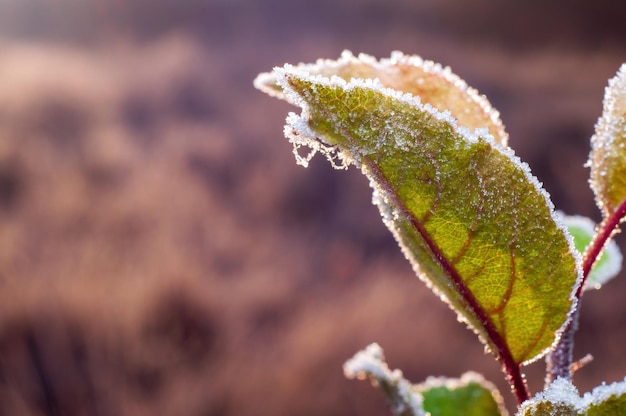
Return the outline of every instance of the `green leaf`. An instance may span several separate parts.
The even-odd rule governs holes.
[[[423,104],[429,104],[441,112],[448,111],[458,120],[459,124],[471,129],[486,127],[497,142],[503,145],[507,145],[508,137],[498,112],[494,110],[488,100],[447,68],[442,68],[439,64],[414,56],[408,56],[397,51],[392,53],[390,58],[378,61],[374,58],[362,53],[357,57],[345,50],[339,60],[321,60],[314,64],[302,64],[298,67],[312,75],[321,75],[329,78],[334,75],[338,76],[347,81],[353,78],[368,79],[377,79],[383,86],[419,97]],[[271,95],[284,99],[282,88],[278,83],[274,72],[260,75],[255,81],[256,87]]]
[[[585,283],[584,290],[598,289],[604,284],[613,278],[621,271],[622,263],[622,256],[618,246],[613,240],[608,242],[599,258],[595,263]],[[596,231],[596,226],[592,220],[586,217],[580,216],[571,216],[561,215],[562,220],[573,237],[576,249],[582,254],[592,241]]]
[[[495,355],[507,362],[523,363],[537,359],[551,348],[568,319],[574,303],[573,289],[580,275],[575,249],[564,227],[556,222],[549,199],[529,170],[509,149],[496,143],[485,128],[474,132],[459,126],[449,113],[442,113],[410,95],[386,88],[374,80],[331,78],[310,74],[305,68],[287,65],[274,71],[274,76],[288,101],[302,107],[302,115],[289,114],[285,133],[292,143],[299,162],[305,165],[315,152],[323,152],[335,166],[344,167],[354,163],[369,179],[374,191],[373,200],[419,276],[458,312],[460,319],[468,322]],[[308,156],[300,157],[297,150],[304,145],[312,149]]]
[[[481,375],[471,372],[466,373],[459,379],[429,377],[424,383],[413,385],[404,378],[400,370],[390,370],[385,361],[383,351],[379,345],[374,343],[359,352],[344,364],[344,373],[347,378],[368,379],[383,392],[395,415],[418,416],[424,415],[435,416],[502,416],[507,414],[502,397],[494,385],[486,381]]]
[[[626,380],[608,385],[604,384],[593,389],[593,391],[587,393],[581,398],[576,389],[569,380],[559,378],[544,391],[539,393],[531,399],[523,403],[518,411],[516,416],[621,416],[626,414]]]
[[[423,396],[423,409],[432,416],[499,416],[507,414],[502,397],[493,384],[486,381],[480,374],[469,372],[462,375],[461,379],[439,378],[430,378],[423,383],[415,387]]]
[[[596,131],[591,141],[592,149],[588,164],[591,168],[591,185],[596,197],[596,202],[603,212],[606,219],[616,212],[626,199],[626,64],[623,64],[615,77],[610,80],[605,92],[602,115],[596,125]]]

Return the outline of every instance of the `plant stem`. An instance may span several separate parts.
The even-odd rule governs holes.
[[[571,312],[570,320],[562,333],[561,337],[555,348],[546,358],[546,368],[545,389],[555,380],[560,377],[570,379],[571,375],[570,369],[573,358],[574,335],[578,327],[578,319],[580,311],[580,304]]]
[[[586,280],[594,264],[601,254],[604,247],[610,239],[619,229],[619,225],[626,215],[626,199],[624,199],[614,212],[605,219],[601,224],[591,243],[587,248],[583,257],[583,262],[582,266],[583,272],[583,278],[581,283],[576,292],[576,298],[580,300]]]
[[[525,379],[521,371],[521,366],[512,361],[507,364],[503,359],[503,364],[504,370],[507,376],[507,379],[518,402],[520,404],[529,399],[529,394]]]
[[[560,339],[554,350],[545,358],[547,364],[545,386],[549,386],[556,378],[561,377],[571,379],[571,373],[570,369],[573,359],[574,334],[578,328],[578,321],[580,313],[581,301],[584,286],[587,279],[593,266],[601,254],[605,246],[613,235],[619,231],[619,225],[626,215],[626,198],[617,208],[614,212],[607,217],[600,225],[592,241],[586,249],[583,257],[582,268],[582,278],[580,283],[576,290],[575,296],[577,300],[577,304],[571,315],[571,319],[564,330]]]

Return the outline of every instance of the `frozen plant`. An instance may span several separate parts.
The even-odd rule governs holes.
[[[316,153],[324,154],[335,168],[346,168],[353,164],[369,178],[375,204],[418,276],[458,314],[502,365],[503,371],[519,404],[517,415],[626,415],[626,381],[599,387],[581,397],[570,379],[578,364],[572,361],[573,339],[583,292],[600,287],[620,271],[622,257],[612,240],[626,212],[626,63],[606,88],[603,113],[597,124],[588,165],[591,170],[591,185],[604,220],[597,226],[588,219],[556,212],[545,189],[508,145],[508,136],[498,115],[487,100],[449,70],[437,64],[397,52],[380,61],[362,54],[357,57],[346,51],[337,61],[320,60],[314,64],[287,65],[256,77],[255,84],[258,89],[302,108],[301,114],[289,113],[284,132],[294,148],[297,163],[305,166]],[[473,372],[458,379],[431,379],[413,386],[397,371],[391,372],[384,363],[381,347],[372,345],[345,364],[346,376],[371,379],[386,395],[396,415],[503,415],[507,412],[495,387]],[[544,357],[547,363],[545,390],[531,397],[520,367]]]

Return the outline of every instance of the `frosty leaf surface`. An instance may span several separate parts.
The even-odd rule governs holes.
[[[585,283],[584,290],[597,289],[617,275],[620,271],[622,266],[622,256],[618,246],[613,240],[608,242],[603,251],[591,270]],[[586,217],[561,215],[563,221],[573,238],[577,250],[582,254],[592,241],[596,231],[596,226],[592,220]]]
[[[560,378],[551,384],[547,390],[539,393],[531,399],[523,403],[518,411],[516,416],[620,416],[626,414],[626,381],[598,386],[580,398],[577,389],[572,385],[571,381]]]
[[[572,291],[580,275],[573,245],[562,225],[556,222],[548,196],[523,163],[508,148],[497,144],[486,129],[471,131],[458,125],[449,113],[439,111],[410,95],[386,88],[371,79],[353,79],[348,82],[336,76],[330,78],[309,74],[305,70],[287,65],[273,73],[288,101],[302,107],[302,115],[290,114],[284,132],[293,144],[300,163],[305,164],[315,151],[323,152],[334,165],[342,167],[353,164],[367,176],[373,189],[373,200],[419,276],[458,312],[460,318],[468,323],[496,356],[507,362],[529,362],[544,354],[554,343],[574,304]],[[314,149],[307,157],[298,156],[298,149],[303,146]]]
[[[492,384],[485,381],[483,377],[476,373],[466,373],[460,379],[440,378],[430,378],[425,382],[414,387],[422,394],[424,410],[432,416],[456,416],[460,415],[471,416],[501,416],[507,414],[500,394]]]
[[[580,397],[577,389],[570,381],[563,378],[557,378],[549,387],[521,405],[517,412],[516,416],[576,416],[583,414],[579,412],[580,402]]]
[[[586,396],[582,399],[588,402],[586,414],[588,416],[617,416],[626,414],[626,389],[623,383],[620,385],[615,385],[601,386],[595,389],[588,398]]]
[[[626,64],[623,64],[615,77],[610,80],[605,92],[602,115],[596,125],[596,131],[592,139],[592,149],[588,165],[591,167],[591,184],[598,204],[602,210],[605,218],[614,214],[626,199]]]
[[[379,60],[365,54],[355,55],[345,50],[339,60],[319,60],[314,64],[300,64],[298,68],[312,75],[321,75],[328,77],[335,75],[347,81],[353,78],[378,80],[383,86],[419,97],[424,104],[429,104],[441,112],[448,111],[458,120],[459,125],[472,129],[486,127],[497,142],[506,145],[508,137],[498,112],[494,109],[485,97],[469,86],[449,69],[431,61],[425,60],[418,56],[408,56],[398,52],[393,52],[390,58]],[[260,74],[254,83],[258,88],[281,99],[286,97],[277,81],[275,73]]]

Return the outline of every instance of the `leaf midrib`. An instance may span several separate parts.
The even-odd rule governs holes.
[[[454,266],[446,257],[424,226],[424,223],[417,219],[413,213],[408,209],[371,156],[365,154],[361,160],[369,169],[383,187],[385,191],[419,234],[435,257],[437,262],[444,272],[448,275],[477,320],[484,327],[486,334],[497,350],[497,354],[502,361],[508,361],[517,365],[506,342],[497,330],[490,317],[467,286]],[[341,135],[349,141],[353,148],[359,144],[350,132],[340,126],[335,125]],[[323,106],[318,107],[328,120],[332,114]]]
[[[382,172],[369,156],[365,156],[363,161],[382,186],[387,194],[409,221],[425,242],[441,268],[448,275],[463,299],[484,329],[487,336],[495,348],[497,357],[504,367],[508,377],[516,387],[515,391],[522,395],[517,399],[521,402],[528,399],[529,395],[520,370],[520,365],[513,357],[507,343],[497,330],[492,321],[473,294],[465,284],[457,270],[445,257],[442,251],[419,220],[408,210]],[[348,140],[354,141],[349,134],[345,136]]]
[[[461,296],[484,330],[488,339],[495,348],[494,353],[503,366],[508,379],[516,392],[517,398],[520,403],[529,398],[529,393],[520,369],[520,363],[525,360],[516,361],[504,338],[500,334],[489,316],[469,289],[454,266],[447,259],[444,254],[424,226],[406,206],[391,184],[370,155],[362,155],[360,159],[361,163],[366,165],[387,194],[409,221],[412,227],[418,232],[444,273],[448,275]],[[348,140],[352,148],[358,148],[358,143],[351,133],[337,123],[333,123],[338,133]],[[317,109],[327,120],[333,120],[333,113],[320,103]]]

